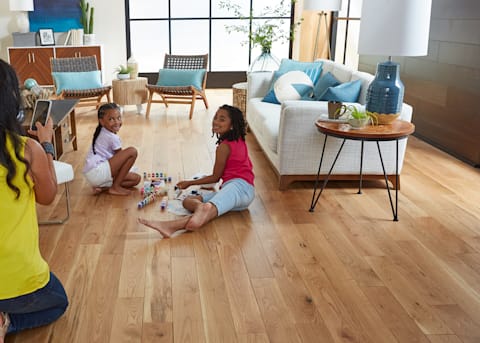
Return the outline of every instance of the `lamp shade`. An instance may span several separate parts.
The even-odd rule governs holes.
[[[431,0],[363,0],[360,25],[358,50],[359,54],[372,55],[401,56],[419,56],[426,55],[428,51],[428,41],[430,24]]]
[[[9,5],[10,11],[33,11],[34,9],[34,5],[33,0],[9,0]]]
[[[320,11],[318,10],[327,11],[339,11],[341,8],[342,4],[342,0],[305,0],[304,3],[303,9],[306,11]]]

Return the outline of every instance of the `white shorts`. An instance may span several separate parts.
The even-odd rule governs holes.
[[[90,184],[95,187],[111,187],[113,182],[113,178],[112,178],[110,166],[108,161],[104,161],[96,167],[84,174],[85,177]]]

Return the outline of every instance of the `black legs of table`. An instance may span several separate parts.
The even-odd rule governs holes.
[[[325,135],[324,143],[323,147],[320,161],[319,165],[315,182],[314,190],[309,211],[314,213],[314,209],[327,183],[338,158],[343,148],[346,139],[343,139],[342,143],[336,156],[327,175],[317,196],[316,197],[316,193],[318,186],[319,178],[325,150],[328,135]]]
[[[321,195],[327,184],[333,169],[347,139],[343,139],[342,143],[337,153],[330,169],[322,185],[320,190],[317,195],[318,184],[320,176],[321,168],[323,161],[324,153],[328,136],[325,134],[324,144],[322,150],[320,161],[314,186],[314,190],[309,211],[314,212],[315,207]],[[384,177],[388,194],[393,216],[393,221],[398,221],[398,162],[399,142],[397,138],[396,143],[396,156],[395,175],[396,179],[395,186],[395,206],[394,206],[388,182],[388,177],[385,169],[382,155],[379,143],[379,141],[376,141],[378,151]],[[363,169],[364,147],[364,142],[362,139],[361,144],[361,156],[360,160],[359,189],[357,194],[362,194]]]

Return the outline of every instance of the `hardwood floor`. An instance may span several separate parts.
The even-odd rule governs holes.
[[[252,135],[247,138],[256,177],[256,198],[248,211],[227,214],[213,221],[201,231],[167,239],[136,222],[137,216],[159,219],[174,218],[173,214],[160,210],[158,202],[138,211],[139,193],[126,197],[106,195],[94,196],[81,173],[84,156],[97,122],[95,111],[79,109],[77,113],[78,151],[65,153],[63,160],[74,165],[76,179],[71,183],[72,215],[66,225],[40,226],[40,241],[42,253],[67,290],[71,303],[65,315],[54,324],[7,337],[6,343],[149,342],[382,342],[479,343],[480,336],[480,172],[413,137],[409,139],[399,198],[399,222],[393,222],[386,191],[380,182],[366,183],[363,194],[357,195],[357,182],[331,182],[323,194],[313,214],[309,212],[313,183],[296,183],[286,192],[278,192],[276,177]],[[220,104],[231,103],[231,90],[208,90],[211,109],[207,112],[199,102],[192,120],[188,121],[188,106],[172,105],[167,111],[160,105],[153,106],[149,121],[133,112],[126,112],[120,133],[124,146],[133,145],[139,149],[138,171],[162,171],[173,177],[172,189],[177,179],[212,170],[216,142],[211,136],[210,120]],[[55,204],[39,209],[41,217],[62,215],[65,202],[58,196]]]

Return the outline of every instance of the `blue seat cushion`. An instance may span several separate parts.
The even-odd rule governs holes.
[[[103,87],[101,80],[101,72],[98,70],[94,71],[84,72],[52,72],[52,74],[56,88],[57,95],[61,93],[64,90],[82,90],[99,88]]]
[[[157,83],[156,86],[181,87],[185,87],[192,86],[199,90],[202,90],[202,86],[205,73],[207,69],[160,69]]]

